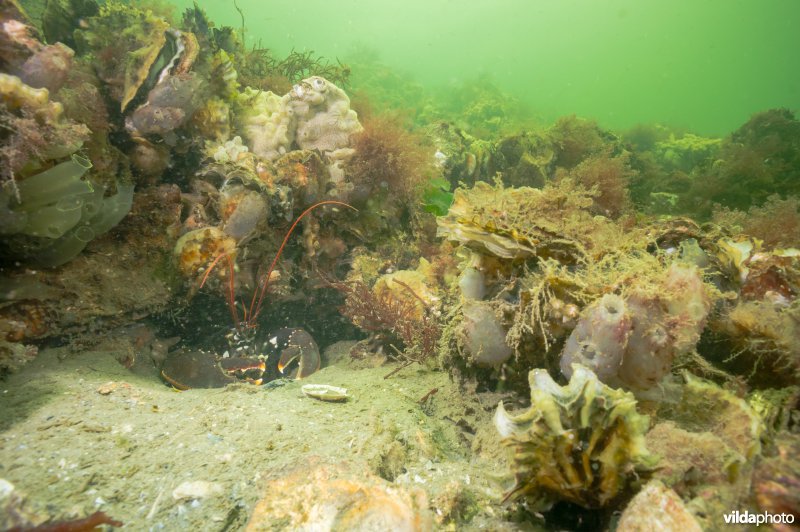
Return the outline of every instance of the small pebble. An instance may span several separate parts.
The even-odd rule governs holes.
[[[97,388],[97,393],[104,395],[109,395],[118,387],[118,383],[113,381],[109,381],[101,385]]]
[[[173,490],[172,495],[175,500],[201,499],[221,494],[223,490],[222,486],[216,483],[199,480],[197,481],[186,481]]]

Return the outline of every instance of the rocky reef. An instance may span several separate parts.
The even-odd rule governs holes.
[[[336,365],[343,375],[369,370],[375,391],[392,385],[414,423],[436,419],[437,431],[378,431],[380,449],[368,455],[371,474],[355,479],[349,467],[281,462],[240,517],[229,518],[255,531],[279,522],[291,527],[443,529],[545,527],[632,530],[661,526],[714,529],[726,508],[797,513],[800,352],[800,200],[797,196],[800,127],[791,110],[764,110],[725,138],[709,138],[657,124],[616,133],[589,119],[567,115],[549,125],[535,124],[514,99],[484,78],[451,86],[443,99],[369,58],[354,56],[353,67],[295,50],[283,59],[244,38],[246,28],[217,27],[197,5],[177,17],[158,2],[53,0],[28,12],[14,2],[3,3],[0,40],[0,378],[19,372],[49,346],[74,363],[91,348],[109,346],[119,370],[184,389],[226,386],[265,394]],[[432,481],[428,493],[408,487],[446,463],[476,463],[475,476],[443,467],[453,479]],[[366,408],[352,389],[336,407]],[[413,399],[401,394],[422,375],[436,384],[414,386]],[[9,495],[20,526],[34,525]],[[348,349],[325,354],[342,339]]]

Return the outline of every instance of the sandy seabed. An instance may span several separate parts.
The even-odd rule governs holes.
[[[348,359],[349,344],[340,342],[327,351],[327,359],[337,361],[303,381],[283,381],[264,386],[237,384],[221,389],[174,391],[154,375],[135,375],[120,365],[111,352],[95,351],[72,355],[62,348],[44,349],[34,361],[0,384],[0,478],[13,484],[15,503],[6,509],[37,522],[82,517],[100,509],[132,530],[237,530],[245,527],[259,499],[292,496],[267,492],[268,482],[299,474],[311,477],[316,470],[329,466],[356,475],[370,475],[391,488],[424,494],[434,528],[506,528],[502,496],[509,483],[498,440],[490,423],[496,400],[462,392],[445,372],[411,366],[384,380],[395,365],[371,366]],[[347,388],[351,397],[344,403],[327,403],[304,396],[300,388],[303,383],[323,383]],[[196,482],[206,493],[185,496],[186,482]]]

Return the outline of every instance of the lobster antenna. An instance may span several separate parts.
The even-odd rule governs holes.
[[[346,207],[358,212],[356,208],[344,202],[333,200],[325,200],[316,203],[310,206],[297,217],[286,234],[271,264],[269,269],[263,279],[262,287],[256,300],[256,292],[254,292],[250,307],[249,313],[250,317],[248,321],[255,320],[260,313],[265,295],[270,281],[271,275],[274,270],[281,255],[291,235],[298,224],[305,216],[318,207],[325,205],[338,205]]]
[[[234,325],[237,329],[239,326],[238,313],[236,309],[234,276],[235,274],[235,268],[232,260],[231,260],[229,255],[225,254],[227,260],[229,271],[229,279],[228,302],[232,317],[234,321]]]
[[[223,252],[213,260],[207,269],[198,288],[202,288],[208,280],[210,274],[224,256],[227,261],[229,272],[229,284],[227,298],[226,297],[228,304],[235,327],[239,328],[239,320],[235,305],[235,289],[234,280],[235,270],[234,265],[230,257],[227,253]]]

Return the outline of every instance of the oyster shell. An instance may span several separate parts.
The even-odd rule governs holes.
[[[605,507],[620,493],[637,469],[648,469],[655,465],[655,459],[647,450],[644,437],[649,425],[649,418],[636,412],[636,400],[630,392],[611,388],[600,382],[595,374],[586,367],[574,364],[572,376],[567,386],[558,386],[544,368],[530,371],[531,409],[517,416],[510,416],[500,402],[494,418],[494,423],[505,444],[514,451],[512,468],[517,482],[507,495],[506,499],[527,497],[534,506],[544,510],[558,500],[566,500],[587,508]]]
[[[301,387],[302,392],[308,396],[320,400],[330,402],[342,402],[347,400],[349,396],[346,388],[338,387],[325,384],[306,384]]]

